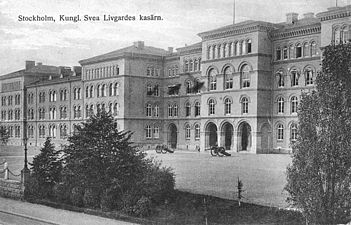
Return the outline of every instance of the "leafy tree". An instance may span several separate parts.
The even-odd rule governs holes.
[[[292,163],[287,170],[287,182],[286,189],[290,195],[288,199],[294,206],[302,210],[308,222],[314,224],[333,224],[349,222],[351,218],[351,111],[351,44],[345,45],[332,45],[325,48],[323,53],[322,72],[318,73],[316,80],[316,91],[303,94],[298,114],[299,124],[298,130],[299,134],[298,140],[293,146],[293,159]]]
[[[132,146],[130,140],[132,133],[128,131],[117,131],[116,120],[108,113],[104,111],[92,116],[85,122],[83,122],[81,126],[77,126],[77,132],[72,136],[68,138],[69,143],[64,149],[64,178],[73,188],[78,186],[88,190],[93,190],[94,194],[100,196],[108,189],[113,189],[122,194],[132,190],[138,183],[143,178],[143,174],[148,165],[148,160],[145,159],[145,154]]]
[[[38,155],[33,158],[33,162],[30,163],[31,167],[31,176],[36,182],[38,186],[39,190],[38,189],[40,197],[52,197],[52,189],[56,183],[60,181],[62,166],[61,162],[59,161],[60,155],[60,151],[56,151],[54,146],[51,142],[51,138],[47,137],[43,147]]]
[[[8,141],[9,136],[8,132],[5,127],[1,126],[0,127],[0,141],[2,144],[6,144]]]

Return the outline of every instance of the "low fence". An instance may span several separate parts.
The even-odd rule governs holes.
[[[0,164],[1,167],[3,165],[4,170],[0,170],[0,196],[16,199],[23,199],[24,195],[24,186],[21,181],[13,180],[10,179],[10,176],[17,177],[21,176],[21,174],[15,174],[11,171],[9,170],[7,162],[6,161]]]

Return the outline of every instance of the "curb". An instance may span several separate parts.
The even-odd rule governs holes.
[[[4,213],[5,214],[17,216],[28,219],[39,222],[46,223],[52,225],[61,225],[63,224],[54,223],[50,221],[42,219],[40,219],[36,217],[32,217],[24,214],[9,212],[1,210],[0,209],[0,213]]]

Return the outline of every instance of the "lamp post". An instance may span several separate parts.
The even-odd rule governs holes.
[[[24,167],[22,171],[21,172],[21,180],[24,185],[25,181],[26,183],[30,174],[30,170],[28,168],[27,151],[28,150],[27,148],[27,144],[28,140],[25,136],[23,139],[25,159],[24,157]]]

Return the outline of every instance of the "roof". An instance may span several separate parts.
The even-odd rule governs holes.
[[[113,59],[124,56],[125,53],[135,54],[144,55],[165,56],[171,53],[163,49],[149,46],[137,47],[134,45],[128,47],[117,50],[104,54],[93,57],[79,61],[80,64],[87,64],[97,62],[105,61]]]

